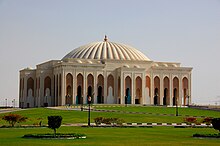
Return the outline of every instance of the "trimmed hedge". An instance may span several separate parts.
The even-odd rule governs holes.
[[[194,134],[193,137],[198,137],[211,138],[220,138],[220,134]]]

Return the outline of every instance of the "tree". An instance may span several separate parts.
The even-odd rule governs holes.
[[[4,115],[2,118],[2,119],[8,122],[9,122],[9,123],[13,128],[16,123],[25,122],[27,119],[28,118],[18,114],[13,114],[11,113],[7,115]]]
[[[220,118],[215,118],[213,119],[212,120],[212,124],[214,129],[219,130],[220,133]]]
[[[61,126],[62,118],[61,116],[48,116],[48,128],[55,130],[54,131],[54,137],[56,137],[56,129],[57,129]]]

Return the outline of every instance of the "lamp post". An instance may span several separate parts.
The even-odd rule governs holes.
[[[128,98],[129,97],[125,96],[125,106],[127,107]]]
[[[5,99],[6,103],[6,109],[7,107],[7,99]]]
[[[15,109],[15,99],[13,99],[14,107]]]
[[[12,102],[12,107],[15,108],[15,99],[13,99]]]
[[[46,108],[48,106],[47,99],[47,94],[45,97],[46,101],[45,106]]]
[[[89,107],[88,112],[88,126],[90,126],[90,110],[91,100],[91,96],[88,96],[88,103]]]
[[[81,111],[83,111],[83,97],[80,97],[81,105]]]
[[[189,100],[190,96],[188,94],[187,98],[188,96],[188,107],[189,105]]]
[[[176,116],[178,116],[178,98],[176,96]]]

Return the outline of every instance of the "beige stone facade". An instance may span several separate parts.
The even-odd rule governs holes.
[[[82,46],[72,51],[60,60],[53,60],[37,65],[35,69],[26,68],[20,71],[19,100],[19,106],[23,108],[30,107],[57,106],[79,104],[86,104],[88,95],[92,97],[92,103],[97,104],[126,104],[163,105],[172,106],[177,104],[180,105],[187,105],[191,104],[191,77],[192,67],[181,67],[180,63],[166,62],[156,62],[149,59],[145,55],[134,48],[126,45],[112,42],[108,42],[107,37],[101,42],[97,42]]]

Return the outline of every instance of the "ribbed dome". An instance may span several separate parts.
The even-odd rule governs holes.
[[[66,55],[63,59],[70,58],[92,59],[102,59],[121,60],[135,60],[143,61],[147,61],[151,60],[142,53],[136,49],[132,47],[122,44],[111,42],[110,43],[107,39],[107,37],[105,37],[104,41],[100,42],[96,42],[85,45],[75,49]]]

